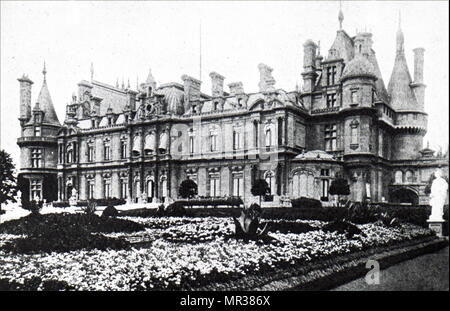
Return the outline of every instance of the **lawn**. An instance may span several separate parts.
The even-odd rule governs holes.
[[[233,236],[234,226],[232,218],[218,217],[121,217],[115,220],[102,218],[94,215],[96,219],[86,219],[87,215],[49,214],[39,220],[32,220],[29,216],[0,225],[0,289],[32,289],[36,290],[61,289],[84,290],[185,290],[195,289],[216,282],[222,282],[240,279],[248,275],[269,274],[276,269],[287,269],[308,263],[375,247],[388,246],[433,235],[430,230],[411,224],[403,223],[397,227],[387,227],[378,222],[356,225],[362,231],[349,239],[344,233],[324,231],[327,222],[314,220],[262,220],[269,223],[268,238],[263,241],[250,241],[238,240]],[[55,240],[63,240],[55,250],[48,249],[45,243],[22,244],[26,239],[47,240],[51,243]],[[52,221],[54,230],[51,239],[36,228],[52,227]],[[82,231],[75,236],[81,241],[73,242],[72,234]]]

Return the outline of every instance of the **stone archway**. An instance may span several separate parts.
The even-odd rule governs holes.
[[[419,197],[416,191],[413,190],[409,188],[401,188],[392,191],[390,197],[390,201],[394,203],[409,203],[413,205],[418,205],[419,201]]]

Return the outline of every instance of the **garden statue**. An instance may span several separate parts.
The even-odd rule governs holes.
[[[446,197],[447,195],[448,185],[444,178],[440,175],[442,174],[440,169],[437,169],[434,174],[436,178],[432,182],[430,198],[430,204],[432,208],[431,214],[428,221],[443,221],[443,207],[445,203]]]
[[[72,194],[70,198],[69,199],[69,205],[71,206],[75,206],[77,205],[78,195],[76,188],[73,188],[71,192],[72,192]]]

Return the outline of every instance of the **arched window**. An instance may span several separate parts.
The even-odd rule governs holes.
[[[152,132],[146,136],[145,139],[144,152],[147,154],[149,154],[155,151],[156,147],[155,148],[156,142],[155,134],[156,133]]]
[[[67,147],[67,163],[72,163],[73,161],[73,148],[72,144],[69,144]]]
[[[141,152],[141,139],[139,135],[138,135],[134,137],[133,142],[133,147],[132,152],[134,156],[139,156]]]
[[[411,170],[407,170],[409,171],[406,171],[405,176],[405,181],[409,183],[414,182],[414,174]]]
[[[168,140],[168,135],[166,131],[163,131],[160,136],[160,140],[159,149],[161,153],[165,153],[167,152]]]
[[[394,180],[395,178],[395,183],[403,183],[403,172],[399,170],[398,169],[395,173]]]
[[[293,198],[304,197],[314,197],[315,190],[314,177],[312,174],[305,171],[299,171],[301,172],[297,172],[293,175],[292,192],[292,196]]]

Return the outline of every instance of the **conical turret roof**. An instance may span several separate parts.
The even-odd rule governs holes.
[[[43,123],[51,124],[60,126],[61,125],[59,121],[53,105],[51,97],[48,88],[45,75],[46,75],[46,71],[44,66],[44,72],[43,70],[44,78],[43,84],[38,97],[37,102],[39,103],[39,107],[44,113]]]
[[[403,33],[399,27],[397,33],[396,56],[394,66],[388,86],[388,90],[391,100],[390,104],[393,109],[400,110],[412,110],[417,109],[418,104],[413,91],[410,86],[412,81],[404,53],[404,38]]]

